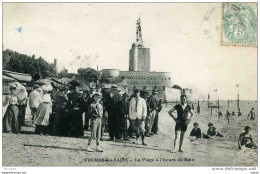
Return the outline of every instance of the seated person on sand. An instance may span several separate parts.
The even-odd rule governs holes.
[[[203,134],[203,138],[204,138],[208,139],[213,138],[217,136],[219,137],[223,137],[224,136],[217,131],[216,132],[216,128],[212,125],[214,124],[210,123],[208,125],[209,128],[207,132],[207,135]]]
[[[239,136],[238,143],[238,148],[241,149],[243,145],[244,146],[248,148],[255,149],[257,149],[257,145],[254,142],[252,136],[249,132],[251,131],[251,127],[247,126],[244,128],[245,132],[240,134]]]
[[[194,127],[190,133],[190,137],[191,139],[195,139],[196,141],[197,138],[201,138],[201,128],[200,130],[199,125],[196,121],[193,125]]]

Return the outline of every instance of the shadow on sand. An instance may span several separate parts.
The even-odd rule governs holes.
[[[145,146],[137,145],[136,145],[132,143],[125,143],[121,144],[110,144],[114,146],[128,147],[137,148],[144,149],[155,150],[159,151],[170,152],[170,150],[166,149],[154,148]]]
[[[49,148],[58,149],[69,150],[80,151],[84,151],[89,152],[85,149],[81,149],[73,148],[64,147],[56,146],[40,145],[26,144],[23,145],[26,146],[34,147],[45,148]]]

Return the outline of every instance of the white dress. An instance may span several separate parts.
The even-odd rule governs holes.
[[[48,126],[49,124],[49,118],[52,111],[52,103],[51,99],[50,94],[44,94],[42,100],[43,101],[39,106],[37,110],[35,122],[36,125]]]

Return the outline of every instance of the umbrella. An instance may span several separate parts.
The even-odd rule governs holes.
[[[68,83],[68,84],[72,85],[74,87],[79,86],[79,88],[80,88],[84,91],[89,91],[90,90],[88,86],[87,86],[85,82],[78,80],[73,80]]]
[[[16,91],[15,89],[14,93],[17,97],[19,101],[23,101],[28,95],[26,88],[21,84],[18,82],[13,82],[15,83],[10,83],[10,85],[15,85],[16,87]]]
[[[171,88],[180,89],[181,90],[182,89],[179,85],[175,85]]]

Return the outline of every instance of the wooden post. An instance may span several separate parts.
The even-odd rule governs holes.
[[[229,99],[228,101],[228,110],[229,108]]]
[[[238,97],[237,106],[239,110],[239,85],[238,87]]]
[[[218,98],[218,114],[219,112],[219,106],[220,108],[219,101],[219,95]]]

